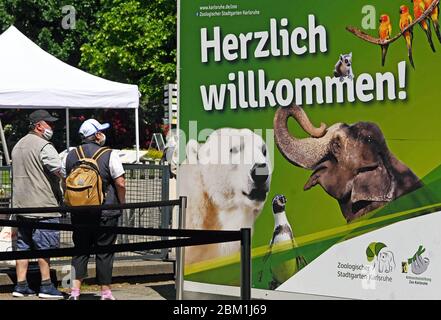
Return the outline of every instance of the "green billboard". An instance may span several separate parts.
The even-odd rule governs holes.
[[[181,132],[180,148],[179,193],[188,197],[187,228],[236,230],[246,226],[252,228],[252,288],[364,298],[380,298],[410,283],[406,270],[421,270],[410,266],[417,260],[408,259],[423,241],[435,251],[438,235],[426,233],[427,215],[436,217],[441,200],[441,143],[439,94],[441,67],[441,39],[437,22],[439,0],[413,1],[314,0],[197,1],[181,0],[179,11],[179,124]],[[238,243],[186,248],[185,280],[193,282],[238,286],[240,274]],[[325,283],[317,284],[311,279],[319,277],[316,270],[322,269],[331,274]],[[402,236],[410,221],[416,231],[406,235],[409,244],[405,248]],[[343,294],[328,288],[341,283],[351,293]],[[349,261],[333,261],[330,256],[335,249]],[[373,282],[385,287],[367,294],[365,288]],[[339,266],[351,266],[347,282]],[[425,285],[414,290],[427,290],[423,294],[434,294]],[[387,269],[393,280],[381,278]],[[375,243],[383,244],[372,250],[366,259],[367,248],[375,248]],[[434,252],[428,259],[434,264],[437,258]]]

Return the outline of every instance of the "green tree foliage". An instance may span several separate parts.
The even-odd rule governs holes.
[[[12,24],[43,49],[69,64],[106,79],[138,85],[142,95],[140,101],[141,145],[145,147],[149,144],[152,133],[162,131],[163,104],[163,85],[175,81],[176,45],[176,0],[170,0],[26,0],[0,0],[0,32],[4,31]],[[108,139],[112,146],[118,148],[134,146],[134,121],[133,110],[85,110],[75,111],[71,110],[70,124],[71,128],[71,140],[74,144],[79,142],[77,132],[82,120],[92,116],[101,121],[111,122],[113,130],[109,131]],[[31,112],[27,110],[3,110],[2,115],[3,123],[8,129],[7,134],[9,149],[27,132],[26,116]],[[64,124],[65,114],[63,110],[56,110],[60,120],[54,135],[54,142],[58,150],[64,149]],[[66,14],[61,11],[64,5],[74,6],[76,13],[75,29],[64,29],[61,24]]]
[[[37,44],[43,49],[70,65],[77,66],[80,60],[80,52],[79,48],[85,43],[95,28],[98,13],[102,6],[99,0],[2,0],[0,3],[0,26],[1,32],[5,31],[10,25],[14,25],[29,38]],[[66,6],[74,6],[76,13],[75,28],[62,28],[63,17],[67,14],[61,10]]]
[[[175,81],[176,59],[176,2],[172,0],[141,1],[137,0],[115,0],[109,8],[100,12],[97,24],[97,30],[89,42],[82,46],[81,50],[82,54],[80,65],[89,71],[99,76],[112,80],[137,84],[142,95],[140,112],[142,145],[146,147],[150,141],[152,133],[161,131],[161,124],[164,111],[162,105],[164,85]],[[118,128],[122,128],[115,123],[117,138],[133,141],[133,136],[123,136],[124,132],[118,132]],[[112,116],[107,118],[119,120],[125,112],[120,111],[108,111]],[[127,118],[133,121],[133,117],[129,114]]]
[[[5,31],[9,26],[13,25],[43,49],[63,61],[74,66],[78,66],[81,56],[80,47],[87,42],[95,27],[98,12],[101,8],[100,0],[0,0],[0,32]],[[20,138],[26,134],[28,130],[27,116],[33,110],[3,110],[2,118],[5,128],[8,145],[10,150]],[[54,113],[61,118],[56,127],[53,142],[58,150],[65,148],[65,114],[63,110],[58,110]],[[65,5],[73,6],[76,12],[74,28],[62,28],[62,22],[66,14],[61,11]],[[71,126],[78,128],[77,120],[73,117]]]

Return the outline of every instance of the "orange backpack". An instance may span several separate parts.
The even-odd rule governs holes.
[[[69,174],[66,179],[66,188],[64,197],[66,206],[77,206],[100,205],[104,203],[104,195],[102,185],[102,180],[99,171],[98,159],[105,153],[112,150],[111,149],[104,147],[97,150],[91,158],[85,157],[83,149],[80,145],[75,150],[79,159]]]

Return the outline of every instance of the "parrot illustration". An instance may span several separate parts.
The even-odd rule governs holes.
[[[439,3],[433,10],[431,13],[430,18],[433,24],[437,38],[441,44],[441,35],[439,21]],[[435,0],[424,0],[425,5],[425,9],[427,10],[433,2]]]
[[[430,25],[430,21],[431,20],[425,19],[419,23],[421,24],[420,25],[426,34],[428,41],[433,52],[436,52],[432,39]],[[414,15],[415,19],[417,19],[421,16],[422,16],[426,8],[424,3],[423,0],[413,0],[414,6]]]
[[[272,277],[272,281],[269,286],[270,289],[274,289],[294,275],[294,274],[307,265],[307,262],[303,256],[299,256],[280,263],[276,263],[270,259],[272,252],[273,245],[278,243],[290,241],[290,245],[292,249],[296,248],[297,246],[291,227],[287,219],[285,211],[286,198],[282,195],[276,195],[273,199],[272,203],[274,220],[275,220],[275,225],[272,239],[271,239],[269,251],[263,260],[264,264],[269,260],[271,260],[270,268]]]
[[[400,6],[400,18],[399,25],[401,32],[411,24],[413,20],[412,17],[409,12],[409,8],[405,5]],[[409,61],[413,68],[415,68],[413,60],[412,51],[413,34],[413,30],[411,27],[410,29],[405,31],[403,35],[405,39],[408,52]]]
[[[383,13],[380,17],[379,36],[381,40],[389,40],[392,32],[392,27],[391,25],[389,16]],[[388,48],[388,44],[384,45],[381,45],[382,55],[382,66],[384,66],[387,52]]]

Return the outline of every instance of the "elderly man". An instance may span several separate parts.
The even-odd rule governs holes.
[[[119,158],[118,153],[107,148],[106,152],[101,153],[103,147],[106,141],[106,135],[102,132],[110,127],[109,123],[101,124],[96,119],[89,119],[82,124],[79,130],[82,140],[82,144],[75,150],[70,151],[66,158],[65,171],[67,177],[75,168],[79,160],[79,155],[84,154],[84,158],[91,158],[95,155],[101,154],[97,161],[100,176],[103,182],[102,186],[102,190],[105,196],[104,204],[121,204],[125,203],[125,185],[124,170],[121,162]],[[100,226],[117,226],[119,217],[121,216],[121,210],[91,211],[85,212],[72,213],[72,224]],[[101,300],[114,300],[110,287],[112,279],[112,273],[114,253],[105,253],[103,254],[96,254],[96,271],[97,281],[101,286]],[[116,234],[86,230],[73,232],[73,241],[76,248],[87,248],[114,244],[116,240]],[[72,257],[73,276],[74,274],[73,286],[69,300],[79,300],[81,283],[83,279],[87,276],[87,266],[90,255],[80,255]]]
[[[12,151],[13,193],[13,208],[38,207],[58,207],[62,199],[62,195],[59,180],[61,168],[61,161],[55,148],[49,141],[52,137],[54,124],[58,119],[52,116],[45,110],[37,110],[29,115],[29,133],[17,142]],[[18,227],[17,250],[26,250],[35,249],[39,250],[50,249],[59,247],[60,236],[58,231],[53,230],[33,229]],[[49,258],[40,258],[38,262],[41,274],[41,284],[39,292],[39,298],[49,298],[62,299],[63,295],[55,287],[50,278],[50,263]],[[27,278],[28,260],[16,260],[17,283],[13,292],[13,297],[22,297],[36,294],[28,287]],[[17,216],[17,221],[34,221],[50,223],[59,223],[60,213],[36,213]]]

